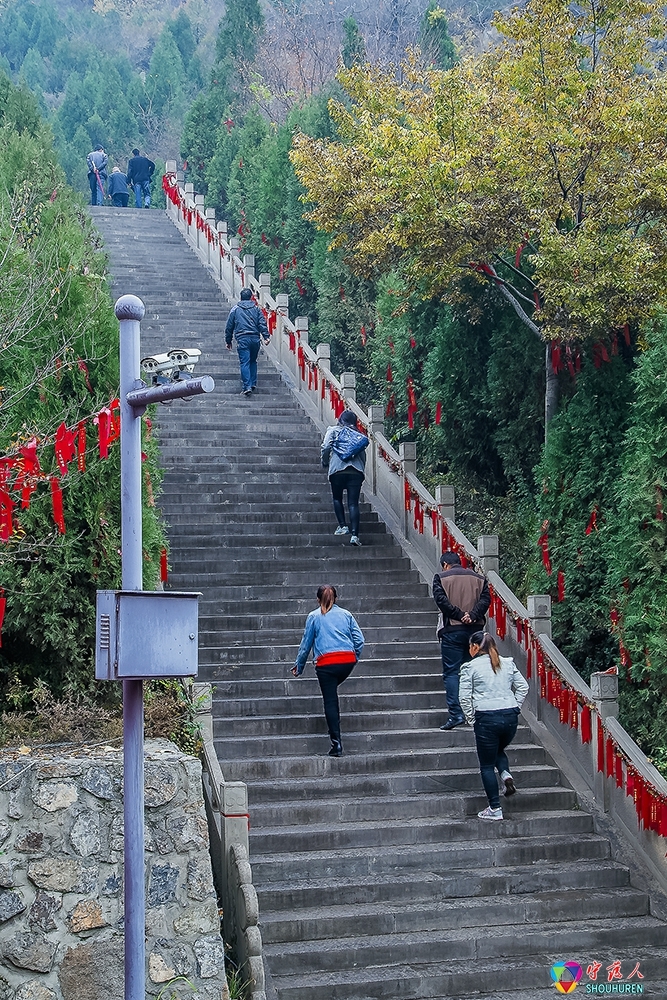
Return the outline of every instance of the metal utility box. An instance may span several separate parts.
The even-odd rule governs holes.
[[[95,677],[101,680],[112,680],[196,676],[198,670],[198,593],[139,591],[97,591]]]

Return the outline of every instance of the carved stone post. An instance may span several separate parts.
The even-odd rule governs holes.
[[[610,674],[603,672],[596,672],[591,674],[590,683],[599,716],[603,720],[610,717],[617,718],[619,710],[618,700],[619,690],[619,683],[618,674]]]
[[[256,278],[255,271],[255,256],[252,254],[245,254],[243,258],[243,264],[245,275],[245,281],[246,287],[250,287],[250,278]]]
[[[370,442],[368,452],[366,469],[369,480],[369,485],[373,492],[377,492],[378,465],[379,459],[378,449],[375,437],[378,433],[384,435],[384,407],[380,405],[371,405],[368,409],[368,429]]]
[[[447,485],[437,485],[435,492],[435,497],[439,512],[442,517],[455,523],[456,518],[455,499],[455,487]]]
[[[259,274],[259,287],[260,285],[259,299],[261,307],[266,305],[271,293],[271,274],[264,272]]]
[[[205,211],[205,199],[204,195],[195,195],[194,201],[195,203],[195,209],[197,213],[203,216]],[[195,228],[196,240],[196,246],[199,251],[201,248],[200,241],[201,231],[198,227]]]
[[[206,220],[212,230],[215,230],[216,226],[215,219],[215,208],[206,208],[205,215]],[[209,241],[207,235],[206,239],[207,245],[207,262],[210,266],[212,262],[212,255],[215,250],[214,245]]]
[[[340,377],[340,381],[344,397],[353,401],[356,401],[356,374],[353,372],[343,372]]]
[[[330,373],[330,344],[326,343],[319,343],[316,348],[316,353],[320,370],[327,375]],[[326,399],[322,396],[321,385],[318,394],[318,409],[320,419],[324,421],[327,414],[326,409]]]
[[[484,574],[488,574],[489,570],[499,573],[499,540],[497,535],[484,535],[477,538],[477,549],[482,570]]]
[[[284,324],[283,322],[284,318],[289,316],[289,295],[285,293],[278,293],[276,297],[277,322],[276,329],[278,357],[282,362],[284,351]]]
[[[537,636],[544,635],[551,639],[552,634],[551,615],[551,597],[548,595],[529,595],[527,599],[527,606],[530,623],[534,632]]]

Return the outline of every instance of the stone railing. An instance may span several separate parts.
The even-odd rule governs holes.
[[[247,786],[242,782],[226,782],[216,755],[213,740],[212,689],[209,683],[194,683],[191,687],[191,696],[202,732],[203,748],[202,756],[203,782],[214,876],[222,899],[224,937],[240,970],[241,981],[246,984],[247,1000],[266,1000],[261,934],[258,927],[259,911],[256,891],[253,885],[248,848],[248,830],[249,820]]]
[[[455,526],[454,489],[446,485],[436,487],[434,498],[416,476],[416,444],[403,442],[397,451],[385,436],[383,407],[371,406],[367,413],[356,404],[356,374],[345,371],[338,380],[330,370],[330,345],[320,342],[314,351],[308,341],[308,317],[289,318],[289,296],[271,293],[270,274],[255,275],[254,256],[239,256],[239,241],[227,238],[226,223],[216,222],[214,209],[205,209],[203,196],[195,195],[192,185],[182,185],[174,161],[168,161],[164,180],[168,214],[221,284],[224,294],[236,300],[242,286],[251,287],[266,316],[272,339],[267,352],[282,373],[306,412],[321,430],[333,423],[345,407],[353,410],[369,438],[364,494],[390,528],[426,582],[430,582],[443,550],[457,550],[464,565],[471,564],[487,575],[494,591],[489,624],[503,652],[512,655],[532,683],[525,714],[534,727],[545,726],[562,752],[561,767],[584,782],[600,808],[610,815],[667,893],[667,783],[617,721],[618,678],[612,674],[595,674],[589,687],[551,640],[551,597],[537,594],[528,598],[528,610],[500,577],[497,536],[481,536],[475,547]]]

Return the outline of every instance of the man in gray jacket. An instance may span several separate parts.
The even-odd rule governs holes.
[[[454,552],[444,552],[441,557],[442,574],[435,574],[432,587],[434,600],[442,616],[442,623],[438,633],[441,643],[443,678],[448,706],[448,719],[441,729],[447,731],[463,724],[466,720],[459,700],[459,680],[461,664],[468,658],[469,637],[484,628],[486,613],[490,605],[490,593],[486,578],[461,565],[460,557]]]
[[[230,312],[225,329],[226,348],[231,351],[232,339],[236,339],[242,383],[242,394],[248,398],[257,386],[257,360],[261,337],[266,345],[269,341],[269,333],[265,317],[261,310],[252,300],[252,292],[249,287],[241,290],[240,301]]]
[[[88,177],[91,194],[91,205],[103,205],[105,195],[104,184],[107,178],[108,159],[102,145],[98,145],[87,156]]]

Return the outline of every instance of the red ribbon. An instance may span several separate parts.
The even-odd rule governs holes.
[[[597,748],[597,771],[604,773],[605,762],[604,755],[604,731],[599,717],[596,713]]]
[[[580,725],[581,738],[583,744],[587,744],[591,742],[592,736],[592,728],[591,711],[590,706],[584,704],[582,707]]]
[[[405,510],[409,512],[411,509],[412,499],[412,495],[410,486],[406,477],[404,480],[404,504]]]
[[[597,523],[598,507],[594,506],[589,519],[585,532],[586,535],[590,535],[593,530],[597,530]]]
[[[565,598],[565,579],[563,571],[559,570],[557,574],[557,598],[558,602],[562,602]]]
[[[57,477],[51,475],[50,483],[54,521],[60,533],[64,534],[66,530],[65,526],[63,510],[62,492]]]
[[[542,559],[545,570],[550,577],[552,573],[552,566],[549,553],[548,530],[548,522],[545,522],[543,532],[539,538],[538,543],[540,545],[542,552]]]
[[[86,431],[85,422],[81,421],[78,425],[77,450],[77,469],[82,472],[85,471],[86,465],[85,457],[86,445]]]
[[[442,417],[442,404],[440,401],[436,404],[435,419],[435,424],[440,425]]]
[[[67,474],[69,463],[75,458],[75,440],[77,436],[77,432],[69,430],[63,421],[57,429],[55,439],[55,456],[61,475]]]
[[[0,488],[0,540],[7,541],[13,532],[13,513],[14,503],[6,490]]]
[[[162,583],[167,582],[168,576],[168,569],[167,552],[166,548],[162,548],[160,555],[160,579]]]

